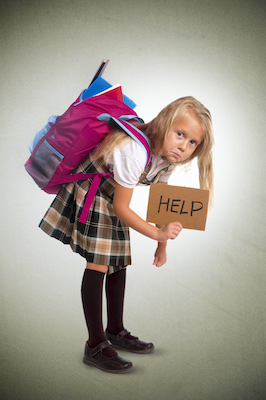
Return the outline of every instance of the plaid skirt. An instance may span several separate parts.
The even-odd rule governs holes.
[[[63,185],[39,225],[42,230],[50,236],[57,239],[65,244],[70,245],[73,251],[79,254],[89,262],[106,266],[109,266],[109,273],[113,273],[121,269],[125,266],[131,264],[131,258],[129,228],[121,220],[117,218],[113,211],[113,198],[115,187],[115,182],[112,176],[108,178],[102,178],[101,182],[91,206],[86,223],[80,223],[79,219],[85,199],[93,179],[89,179]],[[98,161],[92,161],[89,155],[79,166],[76,173],[105,173],[109,170]]]

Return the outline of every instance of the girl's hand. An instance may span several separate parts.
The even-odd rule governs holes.
[[[178,236],[182,229],[183,228],[180,222],[172,222],[164,226],[160,229],[158,231],[158,242],[164,242],[168,240],[169,239],[174,239]]]
[[[167,260],[166,249],[165,247],[161,248],[163,247],[158,246],[156,250],[153,265],[157,266],[155,267],[160,267],[165,264]]]

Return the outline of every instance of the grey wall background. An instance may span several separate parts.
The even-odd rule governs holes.
[[[149,399],[227,399],[262,399],[266,396],[265,323],[265,73],[265,1],[215,1],[167,0],[163,1],[49,0],[42,2],[30,0],[1,2],[1,188],[1,380],[1,399]],[[136,369],[125,376],[110,376],[81,363],[86,334],[80,298],[80,285],[84,267],[83,259],[60,243],[47,237],[36,227],[53,198],[39,190],[22,167],[29,156],[27,145],[51,114],[61,114],[86,86],[103,58],[112,60],[103,76],[113,84],[121,83],[126,94],[138,104],[136,111],[147,121],[169,102],[184,95],[193,95],[209,107],[213,115],[216,141],[215,154],[215,206],[204,233],[184,230],[178,239],[168,244],[168,264],[159,269],[152,266],[155,243],[132,231],[132,248],[134,264],[128,271],[125,317],[126,327],[143,339],[153,341],[156,347],[154,354],[141,356],[128,354]],[[198,186],[195,167],[186,174],[177,171],[171,179],[172,184]],[[145,218],[148,190],[136,190],[132,206]]]

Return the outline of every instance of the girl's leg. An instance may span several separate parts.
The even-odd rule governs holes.
[[[106,275],[106,288],[107,310],[107,331],[112,334],[116,335],[124,330],[123,320],[124,300],[126,281],[126,267],[121,270],[110,275]],[[136,337],[131,335],[128,333],[124,336],[128,339],[136,339]]]
[[[106,340],[106,337],[103,329],[102,316],[102,300],[103,282],[105,273],[108,269],[108,267],[88,263],[84,273],[81,290],[84,313],[89,335],[88,343],[90,347],[94,347]]]
[[[81,290],[82,294],[82,300],[86,322],[89,334],[89,339],[85,346],[83,361],[85,364],[96,367],[106,372],[123,373],[131,371],[133,367],[131,362],[119,356],[107,340],[103,329],[102,316],[102,300],[103,282],[105,273],[108,269],[107,267],[91,264],[88,263],[84,273]]]
[[[124,329],[123,322],[123,313],[124,299],[126,279],[126,268],[125,268],[117,272],[106,276],[106,287],[107,309],[107,314],[108,318],[107,329],[111,334],[117,334]]]

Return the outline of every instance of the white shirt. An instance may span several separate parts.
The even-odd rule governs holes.
[[[131,139],[124,142],[114,150],[108,161],[108,165],[113,171],[115,181],[122,186],[128,188],[133,188],[137,185],[139,185],[139,179],[143,172],[144,171],[147,158],[146,152],[138,143]],[[150,180],[156,176],[158,172],[169,165],[169,161],[157,156],[152,155],[152,158],[150,170],[147,175],[147,179]],[[168,171],[164,173],[160,176],[160,182],[167,182],[173,170],[174,169],[170,167]]]

